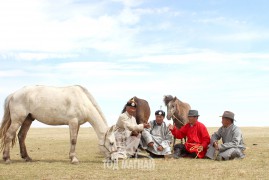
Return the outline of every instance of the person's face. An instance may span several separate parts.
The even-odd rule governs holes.
[[[161,125],[163,123],[164,117],[165,116],[159,115],[155,115],[156,119],[156,123],[159,125]]]
[[[190,124],[193,124],[191,125],[195,124],[198,118],[197,116],[189,116],[188,119]]]
[[[222,124],[224,127],[228,127],[231,123],[231,122],[228,118],[222,117]]]
[[[128,106],[127,105],[126,110],[130,115],[133,115],[136,111],[136,107]]]

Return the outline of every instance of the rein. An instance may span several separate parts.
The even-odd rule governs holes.
[[[193,145],[190,149],[190,151],[197,150],[197,154],[195,158],[196,159],[200,153],[201,151],[202,153],[202,149],[198,147],[201,147],[197,144],[193,143],[187,143]]]
[[[181,122],[183,121],[180,121],[173,113],[172,118],[176,118],[174,119],[176,120],[182,124],[183,126],[185,125]]]
[[[172,117],[173,118],[171,119],[176,120],[180,123],[181,123],[183,127],[184,125],[182,122],[182,121],[179,120],[174,114],[173,112]],[[174,151],[175,141],[176,143],[176,138],[174,138],[173,145],[173,149]],[[182,141],[181,139],[181,143],[182,145]],[[186,140],[186,139],[185,138],[185,140]]]

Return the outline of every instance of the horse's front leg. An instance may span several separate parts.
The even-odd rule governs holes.
[[[27,134],[28,131],[32,123],[32,119],[28,117],[23,123],[18,134],[19,143],[20,147],[20,153],[22,158],[26,160],[24,161],[32,161],[32,160],[29,156],[26,149],[25,141]]]
[[[72,120],[71,120],[69,124],[70,136],[70,151],[69,156],[71,160],[72,165],[73,164],[75,164],[79,163],[79,161],[76,156],[75,150],[76,146],[78,133],[79,129],[78,120],[76,119]]]

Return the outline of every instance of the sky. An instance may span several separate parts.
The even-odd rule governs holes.
[[[115,124],[126,101],[134,96],[147,100],[151,109],[150,121],[154,119],[154,112],[160,108],[167,111],[163,101],[163,95],[170,95],[175,96],[182,101],[190,104],[192,109],[198,110],[200,115],[199,120],[208,127],[216,127],[221,126],[221,116],[226,109],[235,113],[236,125],[241,126],[269,126],[269,122],[267,117],[269,97],[269,29],[268,12],[269,0],[239,0],[235,1],[225,0],[109,0],[29,0],[25,1],[15,0],[0,0],[0,104],[4,105],[5,97],[24,86],[31,85],[65,86],[80,85],[88,89],[101,108],[109,125]],[[32,127],[48,127],[43,124],[34,121]],[[0,110],[0,116],[3,117],[3,106]]]

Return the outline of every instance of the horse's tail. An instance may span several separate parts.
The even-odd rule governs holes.
[[[8,96],[5,101],[4,108],[4,113],[0,129],[0,141],[1,139],[0,147],[0,151],[2,151],[5,146],[5,143],[6,133],[9,128],[11,124],[11,120],[9,104],[10,100],[11,99],[13,94],[12,94]],[[12,140],[12,147],[13,147],[16,141],[16,136],[14,136],[14,138]]]

